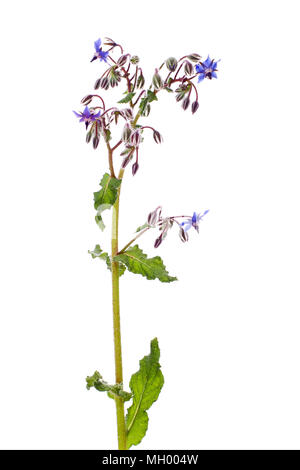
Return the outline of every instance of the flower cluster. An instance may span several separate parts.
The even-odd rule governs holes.
[[[175,224],[179,230],[178,234],[182,242],[187,242],[189,238],[187,232],[192,226],[199,234],[199,223],[203,218],[210,210],[206,210],[202,213],[198,213],[194,212],[192,216],[184,216],[186,215],[174,216],[162,217],[162,207],[158,206],[154,211],[150,212],[147,218],[147,222],[143,226],[138,229],[138,231],[145,231],[151,228],[158,228],[161,233],[155,240],[154,245],[155,248],[159,247],[162,242],[166,237],[169,231]],[[180,222],[181,219],[186,219],[182,222]]]
[[[145,87],[145,78],[137,56],[124,52],[122,46],[110,38],[106,38],[104,44],[106,51],[102,47],[102,42],[100,38],[94,42],[95,51],[91,63],[97,59],[107,64],[107,68],[96,81],[94,86],[95,90],[100,89],[104,92],[110,88],[117,87],[123,80],[126,84],[125,96],[118,103],[128,105],[123,110],[115,107],[106,109],[103,96],[96,94],[87,95],[82,99],[85,109],[81,112],[74,111],[75,115],[85,124],[87,131],[86,142],[93,141],[93,147],[97,149],[102,134],[106,145],[110,146],[111,134],[111,128],[113,124],[117,125],[120,117],[126,121],[121,133],[119,141],[111,148],[115,150],[120,144],[124,146],[120,154],[123,158],[121,168],[125,168],[135,155],[135,160],[132,166],[132,175],[136,174],[139,167],[139,148],[143,140],[143,133],[146,128],[152,129],[154,141],[158,144],[162,142],[161,134],[151,126],[137,126],[136,120],[140,117],[148,117],[151,111],[152,102],[158,101],[158,93],[162,90],[175,94],[176,101],[181,103],[183,110],[190,108],[193,115],[199,107],[198,91],[193,81],[197,78],[199,82],[206,78],[210,79],[217,78],[217,62],[209,57],[202,63],[200,54],[195,53],[186,55],[178,59],[170,57],[164,61],[160,67],[155,69],[150,86]],[[95,99],[100,99],[100,105],[87,107]],[[120,50],[120,55],[115,58],[112,57],[112,53]],[[136,108],[138,113],[133,114]],[[162,75],[165,68],[166,74]]]

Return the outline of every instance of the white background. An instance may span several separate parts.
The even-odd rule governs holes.
[[[108,226],[104,236],[94,222],[93,195],[107,166],[104,143],[96,151],[86,145],[84,128],[71,112],[81,110],[80,99],[93,90],[93,84],[106,68],[100,61],[90,63],[95,38],[108,36],[122,43],[126,51],[139,56],[149,82],[155,67],[172,54],[178,57],[194,52],[220,59],[218,79],[199,84],[200,109],[194,116],[183,110],[170,94],[162,93],[146,123],[162,132],[165,143],[156,146],[149,133],[141,149],[140,170],[133,179],[129,170],[122,189],[120,244],[125,244],[150,211],[161,203],[167,216],[210,209],[198,235],[191,231],[189,244],[182,244],[174,230],[158,250],[153,249],[154,234],[147,234],[139,245],[150,255],[161,254],[170,273],[180,280],[169,285],[128,274],[122,279],[121,301],[125,386],[138,367],[138,360],[149,352],[149,342],[155,335],[159,338],[165,385],[158,401],[149,412],[150,427],[140,449],[183,449],[300,448],[299,303],[299,18],[297,1],[178,1],[168,2],[36,1],[12,1],[1,5],[1,217],[1,314],[0,337],[1,357],[0,390],[1,448],[44,449],[116,448],[114,404],[103,394],[85,390],[85,377],[98,369],[109,383],[114,380],[110,278],[102,262],[90,258],[86,251],[98,243],[108,250],[111,214],[103,215]],[[113,104],[111,92],[104,92],[108,104]],[[122,89],[116,90],[115,99],[121,98]]]

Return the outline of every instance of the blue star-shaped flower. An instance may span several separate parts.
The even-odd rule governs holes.
[[[100,47],[101,43],[101,39],[100,38],[94,42],[95,51],[96,51],[91,61],[91,62],[97,59],[98,58],[101,60],[99,61],[103,61],[107,62],[107,58],[109,53],[108,51],[106,52],[102,51],[102,48]]]
[[[98,118],[100,117],[101,113],[100,111],[96,114],[91,113],[88,107],[87,105],[82,113],[78,113],[75,111],[73,111],[74,113],[80,120],[79,122],[84,122],[86,127],[87,128],[90,122],[95,121],[97,117]]]
[[[213,78],[217,78],[216,70],[217,70],[217,60],[216,62],[208,56],[206,60],[195,66],[196,70],[199,75],[198,78],[198,82],[202,81],[205,78],[211,79]]]
[[[199,232],[199,223],[202,219],[209,211],[210,210],[206,210],[203,214],[199,213],[200,214],[196,214],[196,212],[194,212],[192,217],[190,217],[185,221],[181,223],[181,225],[185,231],[189,230],[192,227],[194,227],[197,232]]]

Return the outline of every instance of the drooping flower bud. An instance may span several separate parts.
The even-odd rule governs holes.
[[[151,225],[155,226],[155,225],[160,217],[161,213],[161,206],[158,206],[154,211],[150,212],[147,218],[147,221],[149,225]]]
[[[188,240],[188,233],[181,227],[180,226],[179,232],[179,236],[182,242],[187,242]]]
[[[191,109],[193,114],[197,111],[199,107],[199,103],[198,101],[194,101],[191,106]]]
[[[109,83],[111,87],[119,86],[118,85],[118,84],[121,80],[121,76],[120,72],[116,69],[116,66],[112,66],[114,67],[111,67],[109,75]]]
[[[122,141],[124,142],[128,142],[132,133],[130,126],[127,122],[126,125],[124,127],[122,134]]]
[[[127,55],[124,55],[120,56],[120,57],[117,62],[118,65],[121,66],[125,65],[125,64],[127,61]]]
[[[131,120],[133,119],[133,115],[132,110],[131,108],[126,108],[122,110],[121,109],[121,113],[127,120]]]
[[[134,176],[138,170],[139,169],[139,165],[138,162],[135,162],[132,166],[132,175]]]
[[[202,57],[198,54],[195,53],[193,54],[188,55],[188,59],[189,59],[194,62],[199,62],[201,58]]]
[[[133,152],[130,153],[130,154],[125,157],[123,161],[121,167],[122,165],[123,170],[126,167],[131,160],[133,156]]]
[[[145,80],[143,74],[141,73],[138,78],[137,81],[137,85],[136,85],[139,89],[143,88],[144,84],[145,84]]]
[[[174,72],[176,70],[178,62],[177,64],[177,62],[176,58],[172,57],[171,57],[167,59],[166,62],[165,61],[167,67],[169,71]]]
[[[186,110],[188,107],[190,103],[190,101],[189,97],[187,97],[183,100],[182,105],[183,110]]]
[[[101,79],[99,79],[101,78],[97,79],[94,85],[94,89],[96,90],[100,87]]]
[[[92,135],[92,128],[86,135],[86,142],[89,143],[91,139]]]
[[[100,87],[107,90],[109,87],[109,81],[107,77],[106,76],[102,78],[100,82]]]
[[[163,239],[162,234],[155,240],[154,247],[154,248],[158,248],[162,242]]]
[[[191,62],[187,61],[185,61],[184,70],[187,75],[192,75],[194,71],[194,68]]]
[[[132,56],[130,60],[131,63],[134,64],[138,64],[139,62],[139,57],[137,56]]]
[[[151,105],[148,103],[146,106],[146,107],[142,115],[146,117],[150,114],[151,109]]]
[[[159,89],[163,86],[163,82],[161,77],[158,72],[158,70],[154,75],[152,80],[153,86],[154,84],[155,89]]]
[[[141,136],[139,130],[135,130],[131,135],[130,138],[130,142],[136,147],[138,146],[141,140]]]
[[[154,130],[153,135],[153,137],[155,141],[157,144],[162,142],[162,138],[161,134],[158,131]]]
[[[185,92],[179,92],[176,96],[176,100],[177,102],[181,101],[184,97],[185,96]]]
[[[91,103],[93,96],[94,95],[86,95],[83,99],[82,97],[81,103],[85,105],[87,105]]]
[[[99,138],[96,134],[93,139],[93,147],[95,150],[98,146],[99,142]]]

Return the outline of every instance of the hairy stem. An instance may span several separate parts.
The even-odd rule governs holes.
[[[115,379],[117,384],[123,384],[122,350],[121,343],[120,307],[119,290],[119,263],[112,260],[118,253],[118,238],[119,216],[119,207],[121,184],[118,191],[118,196],[112,210],[112,226],[111,249],[112,294],[113,316],[114,345],[115,363]],[[126,450],[127,447],[126,442],[126,437],[127,439],[124,411],[124,400],[120,397],[115,397],[117,420],[118,446],[118,450]],[[113,161],[113,150],[107,142],[109,164],[111,173],[111,176],[114,176]],[[140,116],[140,112],[138,112],[132,124],[134,128]],[[122,167],[119,172],[118,179],[123,180],[124,170]]]
[[[111,265],[112,275],[112,293],[113,315],[114,344],[115,362],[115,379],[117,384],[123,384],[122,356],[121,341],[120,312],[119,289],[119,263],[112,260],[118,254],[118,234],[119,212],[119,205],[120,189],[119,187],[118,197],[113,207],[112,214],[112,230],[111,249],[112,261]],[[126,450],[126,432],[124,412],[124,400],[120,397],[115,397],[117,420],[118,444],[119,450]],[[122,179],[123,174],[119,175]]]

